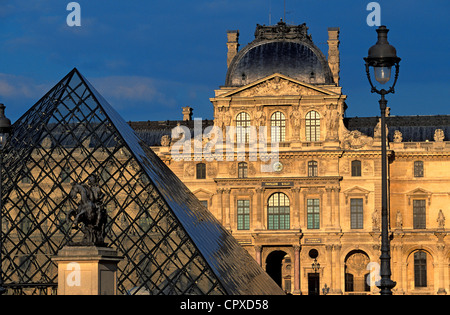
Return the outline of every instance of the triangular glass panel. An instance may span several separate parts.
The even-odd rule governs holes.
[[[16,122],[4,156],[3,179],[3,227],[2,267],[4,285],[10,293],[18,292],[27,294],[54,293],[57,282],[57,268],[52,259],[62,247],[83,237],[81,232],[71,229],[67,215],[76,206],[70,195],[73,183],[85,183],[89,175],[97,174],[105,197],[103,201],[107,212],[106,242],[125,257],[118,267],[118,292],[122,294],[284,294],[281,290],[256,262],[200,203],[186,187],[154,153],[140,140],[129,126],[75,68]]]

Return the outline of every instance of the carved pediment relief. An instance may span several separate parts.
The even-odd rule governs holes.
[[[326,90],[307,84],[300,82],[278,74],[279,75],[273,75],[266,78],[223,95],[225,97],[243,97],[266,96],[280,96],[299,95],[303,96],[318,95],[333,95],[335,94]]]
[[[365,203],[367,204],[368,202],[368,198],[370,191],[360,187],[356,186],[354,187],[349,189],[343,192],[345,197],[346,203],[347,205],[348,203],[350,198],[355,198],[359,197],[365,199]]]
[[[417,188],[411,191],[406,194],[408,199],[408,203],[410,206],[412,198],[413,199],[425,199],[428,201],[428,205],[432,204],[431,203],[431,197],[432,193],[421,188]]]

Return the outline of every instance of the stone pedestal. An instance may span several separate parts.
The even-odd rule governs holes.
[[[90,246],[66,246],[60,250],[57,256],[53,257],[58,266],[58,295],[117,295],[117,265],[122,258],[118,256],[117,252],[113,248]]]

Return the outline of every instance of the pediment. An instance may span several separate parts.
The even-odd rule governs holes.
[[[366,205],[368,201],[368,196],[370,192],[370,191],[365,189],[358,186],[355,186],[343,192],[345,197],[346,203],[347,205],[349,200],[352,197],[363,197],[365,200]]]
[[[219,97],[246,97],[269,96],[303,96],[320,95],[318,96],[337,95],[335,93],[319,87],[296,80],[290,78],[281,74],[274,74],[267,77],[224,94]]]

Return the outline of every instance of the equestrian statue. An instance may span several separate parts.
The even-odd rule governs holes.
[[[72,184],[72,188],[69,195],[76,203],[79,194],[80,198],[77,209],[73,209],[68,213],[68,218],[72,223],[72,229],[83,231],[84,237],[81,243],[75,245],[90,246],[105,246],[104,237],[105,239],[105,225],[107,220],[107,216],[103,201],[105,196],[99,186],[99,179],[97,175],[90,175],[88,178],[88,184],[81,184],[74,182]]]

